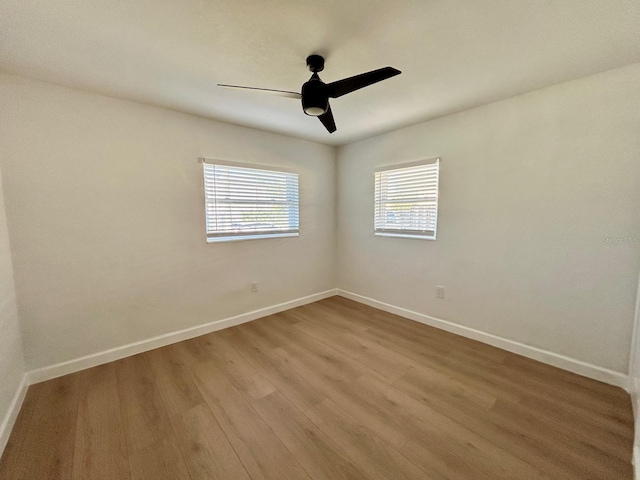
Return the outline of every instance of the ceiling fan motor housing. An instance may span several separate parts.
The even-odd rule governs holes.
[[[327,112],[329,105],[328,97],[324,88],[325,84],[320,80],[315,72],[311,79],[302,86],[302,105],[304,113],[311,116],[320,116]]]

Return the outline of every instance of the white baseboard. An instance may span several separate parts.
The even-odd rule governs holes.
[[[232,317],[162,335],[35,370],[28,373],[28,384],[38,383],[157,348],[258,319],[270,315],[337,295],[437,328],[472,339],[588,377],[606,383],[624,388],[629,391],[631,386],[627,375],[562,355],[487,333],[468,327],[389,304],[351,292],[339,289],[331,289],[326,291],[249,312]]]
[[[472,339],[594,379],[630,390],[635,400],[638,386],[635,382],[631,382],[627,375],[564,356],[490,334],[468,327],[399,307],[351,292],[339,289],[333,289],[228,318],[158,336],[148,339],[28,372],[24,375],[12,401],[8,412],[0,425],[0,456],[5,448],[30,384],[38,383],[157,348],[258,319],[270,315],[337,295],[443,330]],[[640,480],[640,445],[635,445],[633,453],[635,479]]]
[[[13,427],[15,423],[24,400],[25,399],[29,384],[29,377],[26,372],[22,377],[21,381],[15,393],[8,410],[0,425],[0,458],[7,444]]]
[[[373,307],[391,313],[443,330],[506,350],[571,372],[629,390],[627,375],[565,356],[477,330],[472,328],[447,321],[389,304],[345,290],[337,289],[337,294],[344,297]]]
[[[158,336],[82,357],[42,368],[29,372],[29,383],[34,384],[103,364],[154,349],[248,322],[293,308],[314,302],[336,295],[336,289],[326,291],[293,300],[224,319]]]

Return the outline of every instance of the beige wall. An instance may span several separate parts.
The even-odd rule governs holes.
[[[640,237],[640,64],[636,64],[520,96],[341,147],[338,153],[338,243],[339,287],[380,301],[443,319],[619,372],[627,373],[640,258],[640,243],[605,244],[602,237]],[[373,236],[373,174],[375,167],[441,156],[439,225],[437,242]],[[445,299],[435,298],[435,285],[445,286]]]
[[[22,345],[16,305],[16,297],[10,249],[10,245],[5,214],[4,193],[2,186],[2,175],[0,171],[0,424],[5,419],[14,396],[25,372],[25,366],[23,360]],[[0,442],[0,453],[4,445]],[[3,126],[0,119],[0,128]]]
[[[0,110],[5,120],[0,131],[0,148],[17,289],[27,363],[30,369],[45,366],[324,291],[334,287],[335,217],[335,149],[318,144],[199,118],[149,106],[94,95],[5,75],[0,77]],[[300,173],[301,237],[205,244],[202,170],[196,159],[201,156],[291,168]],[[259,281],[259,293],[250,293],[250,282]]]
[[[336,170],[334,148],[295,139],[0,74],[0,157],[27,367],[33,369],[305,296],[336,287],[626,374],[640,259],[640,244],[606,244],[602,237],[640,237],[640,136],[640,65],[634,65],[524,95],[341,147]],[[195,159],[201,156],[296,168],[301,175],[302,237],[217,244],[205,244],[201,168]],[[436,242],[373,237],[373,170],[377,166],[441,156],[441,198],[438,237]],[[445,285],[445,300],[435,299],[435,285]],[[260,281],[260,293],[251,294],[249,284]]]

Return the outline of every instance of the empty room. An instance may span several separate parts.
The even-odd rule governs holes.
[[[0,0],[0,480],[47,480],[633,480],[640,465],[640,410],[640,3],[636,0],[325,1],[117,0]]]

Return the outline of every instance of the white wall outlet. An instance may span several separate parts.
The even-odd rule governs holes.
[[[439,298],[444,298],[445,294],[444,290],[444,286],[436,286],[436,297]]]
[[[258,283],[259,282],[255,281],[251,283],[251,292],[254,293],[258,292]]]

